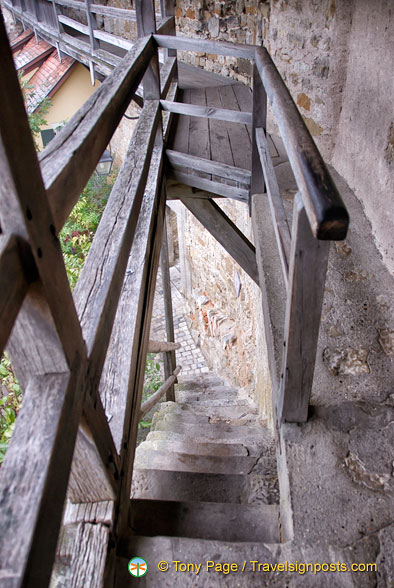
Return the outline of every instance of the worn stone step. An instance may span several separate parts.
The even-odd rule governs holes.
[[[220,386],[224,385],[223,380],[217,376],[213,374],[206,374],[198,376],[178,376],[178,385],[176,385],[176,389],[181,388],[185,390],[195,390],[199,388],[204,389],[210,386]]]
[[[255,422],[258,418],[257,411],[254,407],[242,405],[243,406],[211,406],[208,404],[204,406],[200,406],[198,402],[192,405],[184,403],[167,402],[161,404],[159,414],[197,415],[208,418],[208,422],[218,422],[223,421],[241,424],[246,424],[249,422]]]
[[[200,398],[199,400],[187,400],[184,402],[178,401],[177,404],[182,405],[186,405],[192,408],[199,408],[203,409],[205,407],[237,407],[241,408],[246,407],[250,407],[249,401],[244,398],[235,397],[231,398],[205,399]]]
[[[275,505],[230,504],[164,501],[140,500],[131,500],[132,530],[136,535],[155,536],[160,535],[235,542],[258,541],[269,543],[276,543],[280,542],[279,533],[279,507]]]
[[[249,488],[246,477],[239,475],[209,474],[148,469],[134,469],[131,491],[131,498],[138,499],[191,501],[234,503],[248,503]]]
[[[239,395],[238,390],[224,386],[216,386],[205,389],[201,389],[193,391],[185,390],[177,390],[175,393],[175,397],[177,402],[186,403],[190,401],[208,400],[217,399],[237,399]]]
[[[197,424],[184,421],[182,416],[174,415],[165,415],[152,426],[152,430],[162,430],[174,431],[188,435],[195,439],[215,440],[222,442],[237,442],[244,439],[255,439],[256,442],[263,441],[265,436],[267,435],[266,431],[263,427],[253,426],[238,426],[225,423],[219,423]]]
[[[239,456],[223,457],[215,455],[195,455],[188,453],[169,453],[164,450],[152,450],[149,444],[142,443],[136,450],[134,465],[135,469],[149,469],[179,471],[202,473],[227,474],[248,475],[257,463],[257,457]]]
[[[199,424],[220,423],[236,425],[253,425],[257,426],[264,425],[264,422],[256,415],[250,415],[244,411],[239,413],[239,416],[235,415],[231,417],[231,410],[222,412],[213,410],[209,411],[206,406],[200,411],[194,411],[193,409],[185,408],[184,409],[178,408],[176,404],[174,408],[167,408],[161,409],[153,415],[152,424],[153,428],[161,420],[171,416],[179,418],[182,422],[187,423]]]
[[[205,437],[191,438],[187,432],[176,432],[169,430],[157,430],[155,431],[150,431],[147,437],[147,440],[160,442],[161,441],[174,441],[182,443],[191,444],[198,447],[202,444],[217,445],[220,449],[224,444],[231,448],[237,447],[235,448],[243,447],[249,456],[255,456],[261,454],[262,447],[272,443],[271,439],[267,435],[267,438],[256,440],[252,438],[244,439],[240,439],[239,442],[227,439],[223,441],[216,439],[207,440]]]
[[[233,542],[169,536],[148,537],[139,535],[134,535],[120,545],[116,565],[116,576],[114,584],[118,588],[130,587],[131,583],[127,565],[132,554],[137,554],[148,562],[148,573],[134,582],[140,588],[200,588],[222,587],[229,588],[333,588],[357,588],[376,585],[376,572],[367,572],[361,575],[350,571],[352,562],[373,561],[371,541],[361,540],[346,547],[340,547],[323,543],[307,546],[293,542],[270,544],[263,542]],[[348,572],[336,573],[322,573],[315,575],[311,572],[302,574],[288,570],[288,563],[305,562],[317,563],[326,562],[335,564],[339,561],[347,565]],[[252,562],[272,565],[268,570],[260,569]],[[168,571],[160,571],[158,563],[168,562]],[[235,564],[237,568],[227,569],[224,564]],[[188,569],[180,568],[180,563],[189,565]],[[274,566],[278,563],[282,563],[282,569]]]
[[[181,440],[177,438],[176,439],[155,438],[155,434],[160,432],[153,432],[148,434],[146,439],[141,445],[148,447],[154,451],[160,451],[184,453],[204,456],[205,455],[215,455],[220,457],[243,456],[248,456],[249,454],[247,448],[241,444],[198,443],[190,439]]]

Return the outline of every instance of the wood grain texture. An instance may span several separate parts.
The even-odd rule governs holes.
[[[295,199],[293,217],[291,257],[289,272],[289,287],[286,307],[285,330],[285,351],[284,355],[278,412],[280,422],[306,422],[313,381],[313,377],[324,292],[325,281],[329,249],[329,242],[317,240],[312,233],[307,215],[301,201],[301,197],[298,193]]]
[[[264,129],[260,128],[255,130],[256,134],[256,146],[259,154],[260,162],[264,175],[267,192],[269,200],[272,220],[279,252],[281,257],[282,268],[286,285],[288,280],[288,270],[290,257],[291,237],[287,219],[279,189],[274,168],[272,162]],[[262,193],[260,197],[265,197]]]
[[[0,505],[2,516],[0,520],[0,566],[2,570],[2,580],[9,587],[25,586],[40,587],[48,584],[56,548],[57,536],[60,526],[69,472],[82,404],[80,365],[74,364],[72,374],[50,374],[31,379],[26,391],[22,407],[17,419],[14,434],[1,469],[0,484]]]
[[[68,586],[71,588],[80,588],[84,586],[89,586],[89,588],[103,588],[104,576],[107,555],[109,536],[109,528],[104,524],[98,523],[94,524],[85,522],[79,524],[74,545],[68,577]]]
[[[176,73],[177,67],[176,57],[168,57],[160,69],[161,93],[161,98],[166,98],[171,83]]]
[[[0,281],[1,285],[0,292],[0,319],[2,327],[0,333],[0,353],[2,353],[6,344],[28,289],[29,283],[34,276],[32,271],[29,272],[25,270],[25,265],[28,260],[27,256],[32,256],[28,246],[22,239],[12,235],[0,235]]]
[[[169,173],[169,177],[183,184],[216,194],[236,200],[247,203],[249,195],[249,191],[244,189],[231,186],[218,182],[215,182],[205,178],[201,178],[197,176],[180,172],[174,170]],[[199,197],[197,193],[196,195],[197,199]]]
[[[242,57],[246,59],[254,59],[256,47],[252,45],[231,43],[232,42],[218,41],[213,41],[176,36],[176,37],[165,35],[153,35],[159,47],[188,51],[205,52],[212,54],[224,55],[238,57]]]
[[[213,161],[167,149],[166,152],[166,156],[173,167],[183,171],[188,168],[199,171],[203,171],[216,176],[218,179],[222,178],[231,180],[245,184],[250,184],[251,172],[248,170],[242,169],[213,160]]]
[[[125,57],[120,64],[55,137],[41,155],[41,168],[48,194],[55,222],[56,230],[60,230],[80,193],[93,171],[110,139],[141,79],[154,50],[152,39],[140,39]]]
[[[163,234],[160,261],[161,276],[162,282],[165,321],[167,342],[175,342],[173,313],[171,287],[171,282],[169,264],[167,226],[166,220],[163,225]],[[174,348],[173,350],[168,350],[163,354],[164,366],[164,374],[166,381],[173,373],[176,366],[176,356]],[[166,390],[166,400],[175,402],[175,396],[174,383],[176,383],[176,377],[174,381]],[[163,182],[162,190],[165,191],[165,185]]]
[[[152,150],[159,119],[159,101],[147,101],[139,119],[131,140],[125,160],[112,191],[94,239],[81,275],[74,292],[74,298],[88,352],[89,361],[91,365],[90,378],[98,384],[102,369],[122,287],[131,246],[133,242],[148,175]]]
[[[282,137],[295,178],[302,197],[305,208],[313,233],[318,239],[331,240],[340,240],[346,237],[349,220],[347,210],[316,146],[289,92],[271,58],[265,48],[256,48],[256,64]]]
[[[188,104],[177,102],[173,102],[165,100],[161,100],[161,105],[164,110],[183,115],[195,116],[205,118],[211,118],[216,120],[220,120],[232,122],[237,122],[241,124],[251,124],[252,120],[251,114],[249,113],[226,109],[198,106],[194,104]]]
[[[254,247],[243,234],[216,203],[212,200],[186,198],[181,200],[186,207],[190,210],[203,225],[218,241],[249,276],[259,285],[259,281],[256,260],[256,253]]]

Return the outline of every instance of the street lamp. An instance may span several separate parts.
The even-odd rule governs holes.
[[[98,175],[102,176],[106,176],[110,174],[113,161],[113,159],[110,153],[106,148],[100,159],[96,167],[96,171]]]

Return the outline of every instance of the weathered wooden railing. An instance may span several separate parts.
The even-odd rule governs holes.
[[[97,563],[96,558],[107,553],[109,534],[120,538],[127,530],[131,479],[156,275],[162,243],[166,191],[162,181],[163,148],[160,97],[165,97],[175,72],[173,57],[161,82],[157,67],[157,46],[151,34],[137,41],[118,66],[38,158],[33,143],[4,26],[0,18],[1,85],[2,115],[0,122],[1,144],[1,197],[0,206],[1,244],[0,272],[1,282],[0,313],[2,325],[1,352],[6,344],[15,371],[24,390],[24,400],[0,475],[0,556],[1,582],[9,586],[47,586],[50,578],[66,494],[73,503],[90,503],[96,505],[80,524],[69,580],[69,586],[101,585],[104,575],[111,576],[111,550],[106,565],[97,564],[100,572],[94,580],[87,576],[90,558]],[[146,93],[144,104],[123,165],[110,196],[84,268],[72,296],[57,236],[143,78]],[[88,537],[97,548],[97,553],[80,551]],[[105,509],[105,520],[98,505],[112,502],[114,507]]]
[[[327,240],[345,237],[348,216],[319,154],[282,81],[265,50],[250,46],[157,35],[153,3],[136,2],[139,39],[101,86],[37,159],[2,19],[0,34],[1,105],[0,266],[1,351],[7,343],[13,366],[26,394],[0,475],[0,580],[10,587],[49,585],[66,493],[70,501],[64,520],[79,522],[68,583],[69,587],[112,585],[116,543],[127,535],[131,480],[138,424],[141,413],[141,397],[156,274],[162,242],[166,198],[163,171],[163,154],[171,115],[179,106],[169,104],[176,99],[176,61],[173,50],[193,50],[247,58],[254,61],[254,112],[238,122],[253,122],[253,152],[252,173],[227,166],[213,168],[206,160],[195,162],[219,176],[249,185],[252,215],[258,202],[269,198],[287,291],[283,373],[278,411],[280,419],[304,421],[311,387],[328,251]],[[141,80],[144,85],[144,105],[123,165],[109,199],[84,268],[73,295],[70,290],[57,236],[107,145]],[[288,228],[266,144],[266,94],[278,123],[301,195],[295,199],[292,233]],[[211,200],[195,209],[196,198],[185,204],[203,219],[211,219],[211,230],[263,288],[262,274],[257,275],[255,249]],[[173,342],[167,253],[164,246],[161,264],[167,303],[167,338]],[[165,371],[167,386],[172,386],[177,373],[174,357],[167,356]],[[159,79],[158,46],[169,51]],[[51,32],[53,43],[60,43],[62,36]],[[226,117],[223,112],[199,114]],[[95,568],[94,584],[88,572]],[[87,4],[93,14],[97,7]]]

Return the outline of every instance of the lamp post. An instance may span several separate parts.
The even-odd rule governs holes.
[[[111,172],[112,165],[113,161],[113,159],[110,153],[107,149],[105,149],[96,167],[96,171],[98,175],[102,176],[106,176],[110,174]]]

